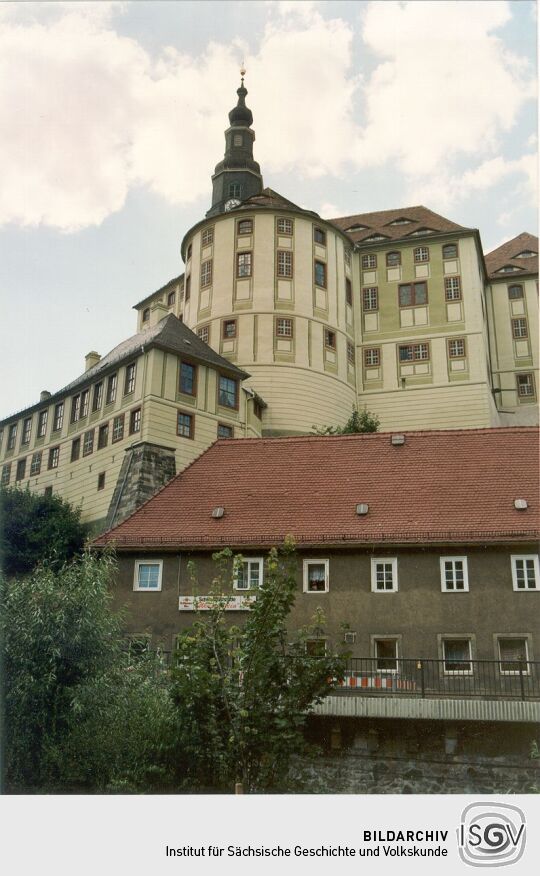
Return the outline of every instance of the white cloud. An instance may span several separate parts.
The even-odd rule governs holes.
[[[318,3],[270,3],[267,23],[258,45],[209,43],[199,58],[164,46],[160,57],[152,57],[139,43],[120,34],[122,3],[10,4],[7,12],[0,6],[0,160],[9,171],[0,177],[0,221],[72,230],[97,224],[122,207],[132,186],[145,186],[173,203],[188,203],[209,193],[209,175],[223,152],[223,132],[240,61],[244,56],[257,137],[256,156],[266,174],[289,171],[308,177],[342,174],[381,165],[406,177],[412,190],[424,190],[447,202],[465,193],[455,167],[464,156],[478,164],[470,176],[468,189],[488,186],[511,173],[531,180],[533,169],[529,155],[506,163],[497,157],[501,143],[534,90],[534,77],[523,60],[509,54],[492,32],[510,20],[510,7],[504,2],[478,2],[458,3],[372,3],[361,7],[360,30],[375,67],[365,79],[358,72],[364,59],[353,57],[353,27],[341,18],[324,19]]]

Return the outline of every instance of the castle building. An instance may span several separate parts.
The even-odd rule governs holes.
[[[40,402],[0,422],[0,470],[2,483],[56,492],[81,508],[83,518],[102,528],[118,522],[219,437],[303,435],[320,426],[345,424],[354,406],[371,410],[386,430],[470,428],[538,424],[538,238],[523,233],[484,257],[478,230],[461,226],[420,205],[326,220],[266,187],[253,153],[254,133],[243,78],[225,135],[225,152],[212,177],[212,203],[205,217],[185,234],[181,247],[185,271],[135,305],[138,332],[101,359],[93,352],[87,355],[87,371],[55,394],[42,393]]]

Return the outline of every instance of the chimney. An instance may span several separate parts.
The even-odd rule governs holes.
[[[90,351],[85,357],[85,371],[86,371],[95,366],[99,362],[101,358],[100,354],[94,351]]]
[[[150,308],[150,326],[154,326],[161,320],[168,315],[169,311],[166,305],[160,300],[153,302]]]
[[[47,390],[43,390],[40,394],[40,402],[47,400],[51,397],[51,393]]]

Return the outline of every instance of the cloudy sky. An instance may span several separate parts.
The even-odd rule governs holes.
[[[57,390],[82,372],[85,353],[94,348],[103,354],[136,329],[132,305],[183,270],[178,246],[187,229],[202,218],[211,201],[210,175],[223,153],[227,112],[235,102],[242,59],[247,67],[246,83],[257,136],[255,150],[266,184],[325,218],[422,203],[464,225],[480,228],[485,252],[525,230],[536,233],[536,110],[535,3],[524,2],[428,2],[158,2],[131,2],[1,3],[0,10],[0,283],[3,305],[0,342],[2,374],[1,417],[37,401],[41,389]]]

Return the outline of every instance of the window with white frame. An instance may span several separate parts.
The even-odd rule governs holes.
[[[378,311],[378,287],[366,287],[362,291],[363,311]]]
[[[528,662],[528,645],[527,638],[520,636],[513,636],[511,637],[501,637],[497,639],[499,666],[501,674],[529,674],[530,669]]]
[[[257,589],[263,585],[263,569],[264,563],[263,558],[257,557],[253,558],[242,559],[235,568],[234,589],[243,590]]]
[[[429,261],[429,247],[421,246],[414,249],[414,263],[424,263]]]
[[[465,338],[458,338],[456,339],[448,339],[448,354],[449,358],[465,358]]]
[[[398,639],[394,638],[374,638],[374,655],[376,663],[376,670],[379,672],[397,672],[398,666]]]
[[[539,555],[513,555],[511,558],[513,589],[522,591],[527,590],[540,590],[540,582]]]
[[[377,267],[377,255],[373,254],[362,255],[362,267],[364,270],[368,269],[373,269]]]
[[[303,561],[303,589],[305,593],[324,592],[328,592],[329,588],[329,559],[307,559]]]
[[[366,367],[378,367],[380,364],[380,348],[370,348],[364,349],[364,363]]]
[[[277,229],[279,234],[285,235],[289,235],[289,236],[293,234],[293,220],[286,218],[281,218],[281,217],[277,219]]]
[[[277,337],[292,339],[293,335],[293,320],[290,318],[276,318],[275,327],[275,332]]]
[[[460,300],[462,296],[461,293],[461,284],[459,276],[453,276],[451,277],[446,277],[444,281],[445,289],[445,297],[446,301]]]
[[[135,560],[134,581],[133,590],[138,591],[150,592],[153,591],[160,591],[162,586],[162,580],[163,560]]]
[[[397,564],[397,558],[371,558],[371,588],[373,592],[396,592],[398,589]]]
[[[293,253],[285,250],[277,250],[277,276],[283,278],[293,278]]]
[[[443,638],[442,643],[444,670],[444,674],[472,674],[472,652],[471,639],[466,637],[457,638]]]
[[[530,399],[535,397],[535,391],[534,376],[532,372],[530,373],[520,374],[516,375],[517,389],[519,398],[523,398]]]
[[[440,557],[441,586],[442,592],[455,592],[459,591],[464,592],[468,591],[468,576],[467,557]]]

